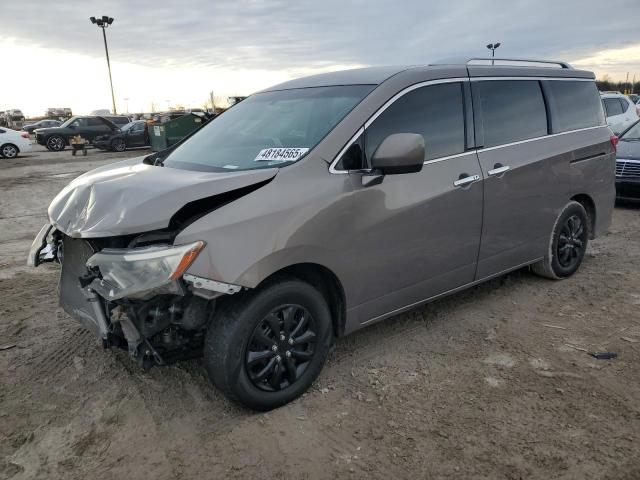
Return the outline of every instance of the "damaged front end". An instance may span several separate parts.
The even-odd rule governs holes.
[[[172,236],[161,232],[97,239],[72,238],[46,224],[34,241],[29,254],[28,264],[34,266],[53,261],[62,264],[58,291],[62,308],[98,337],[106,349],[112,346],[124,348],[145,369],[156,363],[161,365],[201,355],[205,331],[218,297],[239,292],[241,287],[197,277],[184,273],[206,245],[201,241],[183,245],[173,245],[167,242]]]

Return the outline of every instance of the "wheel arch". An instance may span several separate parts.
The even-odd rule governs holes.
[[[279,277],[286,276],[293,277],[311,285],[319,291],[324,297],[331,312],[335,337],[339,337],[344,334],[346,321],[346,308],[345,293],[342,285],[336,274],[326,267],[316,263],[299,263],[287,266],[273,273],[260,282],[256,288],[258,288],[266,283],[270,282]]]
[[[594,200],[587,194],[582,193],[580,194],[576,194],[570,199],[579,203],[584,207],[588,217],[589,221],[589,239],[593,239],[595,235],[596,217],[596,208]]]

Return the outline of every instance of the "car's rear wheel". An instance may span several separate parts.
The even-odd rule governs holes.
[[[126,143],[124,139],[120,138],[116,138],[118,139],[114,139],[111,143],[111,146],[113,151],[120,152],[125,151],[126,147]]]
[[[46,145],[49,150],[54,151],[60,151],[64,150],[65,146],[65,143],[64,138],[58,135],[53,135],[47,139]]]
[[[18,155],[19,151],[18,147],[15,145],[9,143],[2,145],[0,148],[0,155],[5,158],[9,159],[14,158]]]
[[[531,266],[532,270],[537,274],[544,277],[554,279],[562,279],[573,275],[579,268],[584,257],[590,233],[590,221],[585,209],[580,203],[573,201],[567,204],[556,220],[551,236],[547,253],[544,259]]]
[[[295,279],[281,279],[255,291],[240,293],[230,303],[214,316],[205,341],[205,365],[211,380],[230,399],[256,410],[269,410],[290,402],[306,391],[322,369],[333,337],[333,331],[330,311],[323,296],[314,288],[308,284]]]

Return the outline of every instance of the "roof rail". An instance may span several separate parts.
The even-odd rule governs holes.
[[[562,61],[531,59],[502,58],[480,57],[457,57],[455,58],[449,58],[430,63],[430,65],[467,65],[512,66],[546,67],[557,68],[570,69],[574,68],[569,63]]]

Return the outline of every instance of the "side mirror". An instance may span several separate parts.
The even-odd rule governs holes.
[[[390,135],[383,140],[373,155],[371,163],[374,170],[379,170],[383,175],[394,174],[413,173],[421,171],[424,162],[425,154],[425,144],[423,136],[419,134],[407,133],[399,133]]]

